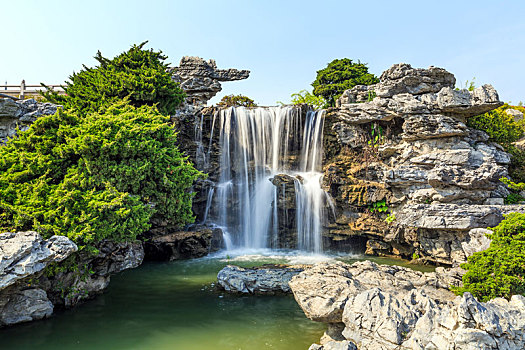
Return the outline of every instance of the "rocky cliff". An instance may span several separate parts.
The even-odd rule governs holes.
[[[382,73],[379,84],[368,86],[358,86],[344,92],[337,102],[337,107],[328,111],[325,126],[324,186],[337,203],[337,221],[327,229],[326,244],[337,248],[336,242],[361,245],[370,254],[402,256],[406,258],[417,257],[426,261],[449,264],[466,260],[462,244],[471,240],[470,230],[497,225],[503,218],[502,214],[512,211],[524,211],[523,207],[502,206],[508,191],[499,179],[506,176],[510,157],[499,145],[489,142],[486,133],[466,127],[467,118],[489,111],[502,105],[493,86],[484,85],[471,91],[454,89],[455,79],[452,74],[441,68],[416,69],[407,64],[397,64]]]

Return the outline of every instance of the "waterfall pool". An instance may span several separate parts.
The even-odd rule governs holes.
[[[310,263],[330,259],[335,259],[350,262],[366,259],[362,256],[344,256],[300,255],[296,252],[261,250],[217,254],[206,258],[165,263],[146,263],[134,270],[127,270],[113,277],[109,287],[104,294],[73,309],[59,312],[49,319],[20,325],[0,330],[0,350],[43,349],[75,349],[79,350],[108,349],[162,350],[167,349],[202,350],[208,349],[223,350],[257,350],[268,349],[305,350],[314,342],[318,342],[325,329],[325,325],[308,320],[291,295],[265,296],[231,295],[215,288],[217,272],[227,264],[232,264],[248,267],[271,263]],[[373,258],[378,263],[402,265],[406,263],[400,260]],[[430,267],[419,267],[430,271]]]

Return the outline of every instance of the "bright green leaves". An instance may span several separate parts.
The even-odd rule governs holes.
[[[379,82],[379,79],[374,75],[368,72],[368,67],[361,62],[355,63],[350,59],[346,58],[342,59],[336,59],[329,63],[327,67],[321,70],[317,71],[317,75],[316,79],[312,84],[314,89],[313,94],[317,96],[322,96],[327,102],[329,106],[335,106],[335,100],[346,90],[358,85],[371,85]]]
[[[468,258],[468,262],[461,266],[468,271],[463,278],[463,286],[454,290],[459,294],[466,292],[470,292],[481,301],[486,301],[498,297],[503,297],[509,299],[513,295],[518,294],[525,295],[525,214],[517,213],[511,213],[497,226],[493,229],[493,234],[488,235],[492,240],[489,249],[474,254]]]
[[[79,119],[74,113],[60,110],[54,115],[39,118],[27,132],[21,133],[19,138],[10,140],[6,146],[0,148],[0,224],[3,230],[35,229],[47,237],[55,234],[66,235],[82,246],[89,246],[103,239],[122,240],[134,240],[136,236],[148,230],[152,216],[159,216],[175,226],[180,226],[193,221],[191,206],[192,194],[189,189],[196,178],[202,175],[181,154],[176,146],[176,134],[166,118],[153,107],[147,106],[135,108],[124,101],[106,108],[105,114],[89,114]]]
[[[65,90],[66,96],[49,91],[43,94],[49,101],[62,105],[67,109],[71,108],[81,115],[86,115],[92,112],[98,112],[123,99],[127,98],[130,104],[136,107],[147,105],[152,106],[156,105],[161,114],[166,115],[175,114],[176,108],[184,101],[184,92],[180,89],[179,84],[173,81],[170,74],[167,70],[168,66],[163,62],[166,58],[162,53],[143,49],[146,42],[139,45],[133,45],[131,49],[110,60],[103,57],[99,51],[95,57],[100,65],[94,68],[87,68],[85,65],[83,70],[70,76],[70,82],[66,82]]]

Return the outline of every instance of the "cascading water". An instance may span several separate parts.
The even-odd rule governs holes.
[[[286,174],[293,177],[295,186],[297,249],[318,253],[322,251],[322,228],[323,212],[331,200],[321,187],[322,132],[324,121],[324,111],[308,111],[305,117],[297,107],[282,107],[249,108],[239,107],[222,110],[214,117],[212,129],[218,122],[219,134],[220,163],[218,183],[214,191],[210,190],[208,200],[205,216],[228,232],[231,246],[245,248],[277,248],[279,237],[279,217],[277,208],[278,188],[270,180],[278,174]],[[216,210],[209,211],[211,205],[216,206]],[[208,154],[211,147],[211,137]],[[200,154],[205,153],[200,148]],[[210,156],[204,156],[205,161]]]

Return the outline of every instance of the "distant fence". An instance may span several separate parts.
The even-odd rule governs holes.
[[[46,90],[43,86],[39,85],[26,85],[25,80],[21,80],[23,81],[18,85],[0,85],[0,97],[9,97],[15,99],[26,99],[24,98],[39,96],[41,91],[45,91]],[[61,85],[47,85],[47,87],[61,94],[65,93]]]

